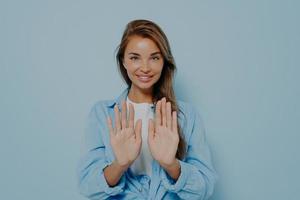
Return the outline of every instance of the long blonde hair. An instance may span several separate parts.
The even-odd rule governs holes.
[[[127,45],[130,40],[130,37],[135,35],[150,39],[155,42],[158,47],[162,53],[164,61],[164,65],[162,71],[160,79],[154,84],[153,89],[152,100],[154,104],[163,97],[166,97],[166,100],[170,102],[172,111],[176,111],[179,118],[179,112],[181,112],[178,106],[174,92],[173,86],[173,82],[174,76],[176,69],[175,61],[172,55],[170,46],[167,37],[159,26],[153,22],[149,20],[140,19],[138,20],[134,20],[128,23],[124,31],[120,44],[117,48],[116,58],[119,70],[123,79],[130,88],[132,83],[123,64],[124,54]],[[176,157],[181,160],[184,158],[186,150],[186,143],[183,136],[182,130],[178,122],[179,142]]]

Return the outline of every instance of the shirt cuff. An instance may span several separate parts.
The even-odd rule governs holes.
[[[123,192],[123,187],[124,189],[126,179],[125,174],[122,175],[117,185],[110,187],[112,186],[109,186],[104,176],[104,168],[112,163],[110,162],[106,162],[106,163],[102,169],[100,178],[102,183],[104,183],[104,191],[107,195],[112,196],[116,195],[122,192]]]
[[[185,185],[188,177],[190,173],[188,167],[188,165],[184,162],[180,160],[179,161],[179,162],[181,170],[180,175],[177,180],[178,181],[174,181],[168,174],[164,169],[162,169],[160,174],[162,178],[162,182],[164,186],[168,191],[176,193],[182,189]]]

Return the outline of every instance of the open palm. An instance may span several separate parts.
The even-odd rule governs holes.
[[[156,110],[155,123],[151,119],[149,120],[148,143],[153,158],[163,165],[169,165],[173,163],[176,158],[176,154],[178,146],[179,141],[179,137],[177,127],[177,115],[175,110],[171,115],[171,106],[170,101],[166,103],[166,99],[164,97],[162,100],[158,101],[156,106]]]
[[[122,100],[122,107],[121,118],[120,114],[117,104],[114,108],[115,118],[115,128],[112,127],[112,121],[110,117],[108,117],[108,123],[110,135],[110,140],[113,151],[115,155],[116,161],[119,165],[124,166],[129,166],[139,155],[142,143],[141,136],[141,129],[142,123],[140,119],[136,122],[136,125],[134,129],[134,109],[132,104],[129,104],[129,123],[127,117],[127,109],[126,102]]]

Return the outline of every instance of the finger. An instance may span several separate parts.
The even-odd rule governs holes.
[[[161,125],[161,114],[160,110],[161,112],[160,106],[161,108],[161,101],[158,101],[156,105],[155,118],[155,129],[157,132],[157,127]]]
[[[166,100],[165,96],[162,100],[162,110],[161,108],[162,112],[162,126],[166,126]]]
[[[148,139],[153,139],[154,137],[154,123],[152,119],[149,119],[148,124]]]
[[[115,126],[117,130],[121,130],[121,126],[120,117],[119,109],[117,105],[117,103],[114,107],[115,119]]]
[[[138,119],[136,123],[135,130],[135,134],[136,138],[138,141],[141,140],[141,134],[142,124],[142,120],[140,119]]]
[[[167,127],[170,129],[172,129],[172,115],[171,108],[171,104],[172,103],[168,102],[166,104],[166,115]]]
[[[122,110],[121,114],[122,118],[122,129],[123,129],[127,128],[127,110],[126,101],[124,100],[122,100]]]
[[[173,111],[172,116],[172,131],[177,133],[177,112],[175,111]]]
[[[112,126],[112,121],[110,117],[107,117],[107,122],[109,130],[110,135],[113,136],[115,134]]]
[[[130,102],[129,104],[129,128],[134,128],[134,108],[132,104]]]

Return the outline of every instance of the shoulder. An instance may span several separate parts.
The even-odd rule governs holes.
[[[181,100],[177,100],[177,103],[180,110],[185,116],[186,117],[192,118],[195,117],[195,114],[199,114],[198,108],[193,104],[193,103]]]
[[[200,110],[197,106],[190,102],[179,100],[177,100],[177,103],[180,111],[179,116],[179,122],[181,126],[183,129],[184,135],[188,141],[195,127],[200,128],[204,128],[203,120],[202,119]]]
[[[103,108],[112,106],[114,104],[114,100],[112,99],[108,99],[110,100],[99,100],[93,103],[91,108],[96,110],[103,109]]]
[[[128,92],[128,88],[125,88],[116,98],[100,100],[96,101],[92,106],[90,110],[90,116],[95,118],[96,117],[101,121],[106,119],[109,114],[111,110],[113,110],[114,105],[126,96]]]
[[[114,105],[114,100],[110,99],[112,100],[99,100],[93,103],[90,109],[89,114],[90,117],[95,117],[99,119],[103,119],[107,114],[108,110],[108,108]]]

